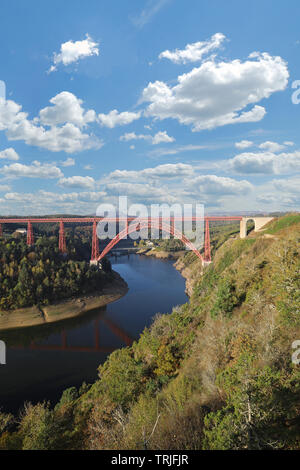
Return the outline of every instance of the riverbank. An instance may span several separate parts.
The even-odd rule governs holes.
[[[80,316],[94,309],[103,307],[121,298],[128,292],[128,288],[127,284],[118,273],[113,272],[114,276],[113,281],[97,293],[65,300],[58,303],[45,306],[34,306],[17,310],[0,312],[0,331],[4,331],[41,325],[49,323],[53,323]]]
[[[177,260],[185,254],[186,252],[185,250],[181,251],[168,252],[166,251],[149,248],[141,248],[136,254],[148,256],[152,256],[158,259],[162,259]]]
[[[184,256],[180,256],[174,264],[175,269],[179,271],[182,277],[186,280],[186,284],[185,291],[189,298],[192,295],[195,283],[199,278],[199,274],[203,275],[203,268],[198,259],[197,258],[191,266],[187,266],[184,261]]]

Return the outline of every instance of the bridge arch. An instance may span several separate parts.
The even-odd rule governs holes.
[[[125,229],[115,236],[108,244],[104,249],[100,255],[97,261],[101,261],[111,250],[113,247],[119,243],[119,241],[127,237],[131,233],[136,232],[138,227],[140,230],[153,228],[167,232],[179,239],[189,248],[192,250],[201,261],[204,265],[204,260],[201,254],[190,240],[181,232],[174,227],[169,225],[162,222],[141,220],[136,222],[129,226],[127,225]]]

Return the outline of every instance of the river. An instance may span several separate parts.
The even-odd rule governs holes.
[[[53,404],[58,401],[63,390],[72,386],[79,387],[83,382],[92,383],[97,377],[97,368],[113,350],[131,344],[147,326],[151,324],[153,317],[156,313],[170,313],[174,306],[185,303],[188,299],[185,293],[185,281],[180,274],[173,266],[173,262],[144,256],[130,255],[111,259],[113,269],[118,272],[127,283],[130,290],[124,297],[104,308],[98,309],[79,318],[46,325],[3,333],[0,336],[7,343],[7,364],[0,367],[0,410],[16,413],[25,401],[36,402],[48,400]]]

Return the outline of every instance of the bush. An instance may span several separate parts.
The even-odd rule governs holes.
[[[228,279],[222,279],[218,285],[218,289],[217,293],[216,300],[211,311],[211,317],[216,318],[220,313],[227,317],[230,317],[234,308],[238,305],[239,301],[236,295],[236,289],[235,285],[233,281]]]
[[[144,368],[142,364],[135,361],[132,351],[129,347],[113,352],[105,363],[99,367],[100,387],[113,403],[115,403],[126,409],[132,401],[134,401],[140,392],[142,387],[142,381],[144,374]]]

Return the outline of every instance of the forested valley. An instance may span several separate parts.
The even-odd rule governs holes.
[[[109,261],[104,262],[105,271],[89,264],[88,257],[90,253],[90,245],[83,236],[69,237],[67,245],[67,254],[63,255],[59,252],[57,236],[48,236],[44,235],[37,239],[34,246],[27,246],[25,237],[12,237],[0,239],[0,311],[4,311],[37,305],[45,305],[74,296],[87,294],[101,289],[110,279],[110,265]]]

